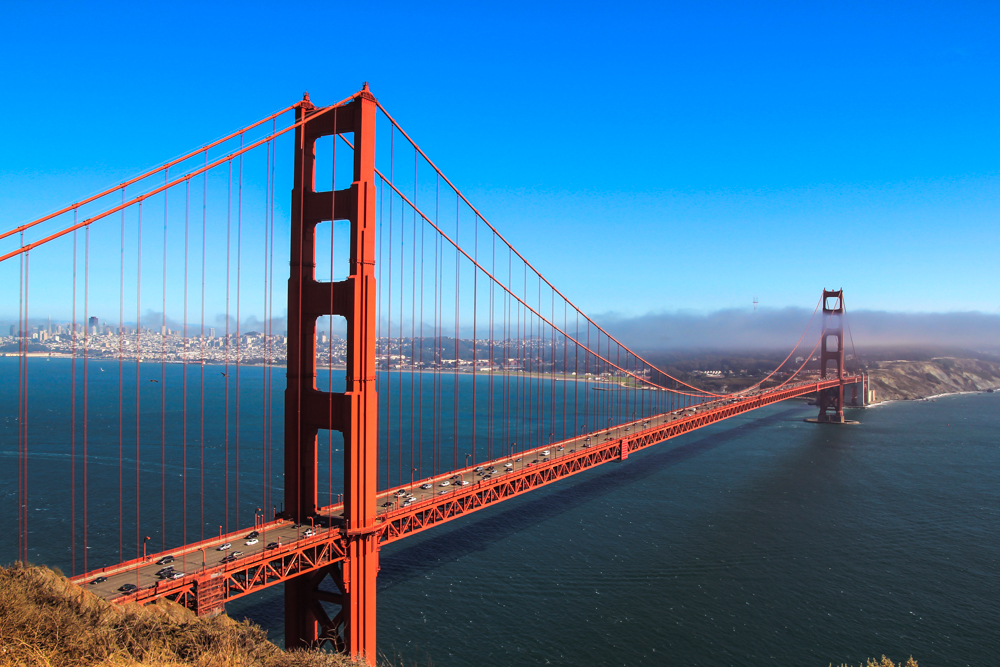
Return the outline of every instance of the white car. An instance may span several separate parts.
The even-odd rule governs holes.
[[[549,450],[545,450],[541,452],[542,457],[543,456],[549,456],[550,454]]]
[[[222,551],[227,550],[231,548],[231,543],[227,542],[217,548],[217,551]]]
[[[448,480],[444,480],[438,485],[441,487],[446,487],[450,485],[452,483]]]
[[[315,535],[315,531],[311,528],[310,528],[306,530],[305,530],[303,534],[304,537],[310,537],[314,535]]]
[[[425,490],[429,490],[433,488],[433,485],[429,483],[424,483],[426,484],[422,484],[420,488]]]
[[[470,485],[470,482],[465,480],[460,481],[462,482],[456,482],[456,485],[465,486]]]
[[[515,464],[507,462],[509,463],[505,463],[504,466],[506,468],[513,468]]]
[[[258,543],[258,539],[257,538],[253,538],[244,542],[246,546],[250,546],[254,545]]]

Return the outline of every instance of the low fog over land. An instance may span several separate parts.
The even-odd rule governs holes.
[[[810,319],[811,311],[797,308],[749,310],[741,309],[722,310],[706,314],[686,312],[656,313],[630,318],[608,313],[595,319],[631,349],[679,354],[710,351],[744,352],[789,350],[798,341]],[[880,311],[857,311],[847,313],[845,324],[860,356],[891,350],[945,354],[961,352],[992,355],[1000,353],[1000,315],[977,312],[949,313],[904,313]],[[817,312],[802,345],[809,344],[803,352],[808,352],[817,339],[822,325],[822,312]],[[845,341],[846,351],[851,352],[851,339]]]

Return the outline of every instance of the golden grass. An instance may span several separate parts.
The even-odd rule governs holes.
[[[858,667],[897,667],[897,663],[895,663],[890,659],[883,655],[880,661],[869,658],[865,665],[861,665]],[[905,663],[898,663],[898,667],[918,667],[918,664],[911,655]],[[839,667],[850,667],[847,665],[843,664]]]
[[[210,618],[199,618],[182,606],[164,599],[144,607],[134,604],[114,605],[77,586],[57,572],[44,567],[14,565],[0,570],[0,667],[170,667],[177,666],[214,667],[360,667],[343,656],[320,652],[285,652],[269,641],[261,628],[247,621],[238,622],[223,614]]]

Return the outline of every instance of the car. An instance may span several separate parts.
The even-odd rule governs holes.
[[[131,592],[139,589],[137,585],[129,583],[126,583],[119,587],[118,591],[125,593]]]
[[[575,451],[575,449],[571,449],[567,451],[569,451],[569,453],[574,453]]]
[[[260,541],[256,538],[253,538],[246,541],[245,540],[245,545],[248,546],[252,546],[258,543]]]
[[[107,577],[105,576],[99,576],[89,583],[94,584],[98,584],[103,583],[107,581]]]
[[[565,447],[563,446],[558,446],[557,449],[557,451],[561,451],[565,449]]]
[[[156,572],[155,575],[161,578],[174,571],[174,566],[169,566],[161,569]]]
[[[450,485],[452,483],[448,480],[444,480],[438,485],[441,487],[446,487]]]
[[[224,563],[223,564],[232,562],[236,559],[233,554],[229,554],[224,557],[220,560],[220,563]]]
[[[255,530],[245,536],[245,539],[251,539],[258,538],[259,536],[259,532]]]
[[[477,472],[481,471],[485,468],[482,466],[478,466],[474,468],[474,471]]]
[[[519,458],[517,458],[516,457],[515,462],[519,462],[523,459]]]
[[[541,455],[546,457],[550,455],[550,451],[549,450],[545,450],[541,452]]]
[[[426,484],[422,484],[420,488],[426,490],[432,489],[433,485],[429,483],[424,483]]]
[[[461,476],[456,474],[457,475],[453,475],[450,479],[453,481],[461,479]]]
[[[165,565],[174,562],[175,558],[171,555],[161,557],[159,560],[157,560],[155,564],[160,565]]]
[[[222,551],[227,550],[231,548],[231,543],[227,542],[217,548],[217,551]]]
[[[513,468],[514,464],[509,462],[507,463],[505,463],[504,466],[506,468]]]
[[[279,547],[280,546],[278,542],[271,542],[267,544],[265,548],[268,549],[274,549]]]
[[[448,491],[447,490],[443,490],[439,492],[439,495],[444,495],[448,493]]]
[[[303,536],[306,537],[310,537],[316,534],[314,530],[310,528],[305,531],[304,530]]]
[[[457,483],[457,485],[464,486],[470,485],[470,482],[465,480],[460,481],[462,482]]]
[[[166,578],[174,580],[179,579],[185,576],[186,575],[182,572],[177,571],[170,573]]]
[[[624,432],[629,432],[630,429],[627,427],[625,427],[624,430]]]
[[[405,507],[407,507],[412,504],[413,501],[412,500],[408,500],[404,502],[402,506]]]
[[[235,551],[231,553],[231,555],[233,559],[237,559],[243,556],[243,552],[241,551]]]
[[[392,507],[394,503],[392,501],[388,501],[384,503],[382,503],[381,507],[386,508]]]
[[[530,462],[534,464],[540,463],[539,462],[539,460],[537,459],[535,459]]]

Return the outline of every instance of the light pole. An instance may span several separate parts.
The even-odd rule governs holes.
[[[150,536],[145,536],[143,542],[143,562],[147,562],[147,550],[146,543],[151,539]]]
[[[417,470],[417,468],[411,468],[411,478],[410,491],[412,492],[413,487],[414,483],[414,474]]]

